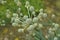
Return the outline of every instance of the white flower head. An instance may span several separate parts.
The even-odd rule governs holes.
[[[42,7],[39,11],[41,14],[43,11]]]
[[[20,29],[22,28],[18,29],[18,32],[23,32],[24,30],[25,29]]]
[[[17,13],[13,13],[13,17],[18,17],[18,14]]]
[[[52,25],[55,25],[55,23],[52,23]]]
[[[58,37],[54,37],[54,40],[58,40]]]
[[[33,23],[32,22],[32,20],[33,19],[30,18],[26,19],[26,23],[29,24]]]
[[[36,17],[34,17],[33,20],[34,23],[38,22],[38,18]]]
[[[54,27],[56,31],[59,27],[59,24],[56,23],[54,26]]]
[[[30,5],[29,1],[26,1],[25,7],[28,9]]]
[[[5,25],[5,20],[2,20],[1,25],[1,26],[5,26],[6,24]]]
[[[21,12],[21,8],[19,8],[17,10],[19,14]]]
[[[35,10],[34,12],[33,10],[32,15],[37,16],[35,14]]]
[[[12,16],[10,14],[6,14],[6,17],[9,18]]]
[[[60,25],[56,23],[52,23],[52,25],[53,25],[55,29],[59,28]]]
[[[47,13],[44,13],[43,16],[45,19],[47,17]]]
[[[16,4],[18,5],[16,6],[21,6],[21,2],[19,1],[18,0]]]
[[[56,23],[54,26],[54,27],[58,28],[59,26],[60,25]]]
[[[18,8],[19,11],[21,11],[21,8]]]
[[[34,11],[34,7],[32,6],[31,5],[29,9],[31,13],[32,12]]]
[[[15,23],[19,23],[20,21],[19,17],[18,19],[17,17],[15,20]]]
[[[48,40],[49,36],[50,35],[45,35],[45,39],[46,37]]]
[[[15,4],[16,3],[20,0],[14,0]]]
[[[58,29],[53,27],[53,29],[51,30],[55,31]]]
[[[60,34],[57,34],[58,37],[60,37]]]
[[[10,10],[9,9],[5,10],[8,12],[6,13],[10,13]]]
[[[10,13],[12,12],[8,9],[6,11],[6,17],[9,18],[11,17]]]
[[[30,32],[34,30],[35,26],[34,25],[30,25],[27,29],[28,32]]]
[[[12,17],[11,20],[11,24],[15,19],[15,17]]]
[[[12,27],[13,25],[14,27],[19,25],[17,24],[19,23],[12,23]]]
[[[39,23],[38,28],[42,28],[43,26],[44,25],[40,24]]]
[[[51,28],[49,28],[48,33],[54,35],[53,29]]]
[[[54,32],[52,31],[48,31],[49,34],[54,35]]]
[[[25,28],[27,24],[23,22],[21,26],[24,28]]]
[[[28,16],[26,15],[25,14],[23,18],[24,20],[28,19]]]
[[[49,31],[54,31],[52,29],[54,28],[49,28]]]
[[[26,5],[29,5],[29,1],[26,1]]]
[[[20,16],[23,16],[23,13],[20,13]]]
[[[33,25],[34,27],[38,27],[36,26],[39,24],[35,23]]]
[[[41,16],[45,13],[42,12],[40,12],[39,15]]]
[[[54,18],[56,17],[53,13],[51,17]]]
[[[42,17],[44,13],[42,11],[40,14],[39,12],[38,18],[41,18]]]

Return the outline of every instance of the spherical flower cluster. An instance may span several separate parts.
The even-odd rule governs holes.
[[[26,19],[25,23],[26,21],[26,24],[31,24],[32,23],[32,19],[31,18],[27,18],[29,19]]]
[[[23,18],[24,20],[28,19],[28,16],[26,15],[25,14]]]
[[[17,11],[19,13],[21,13],[21,8],[18,8]]]
[[[52,23],[52,25],[53,25],[55,30],[57,30],[59,28],[59,24],[55,23]]]
[[[41,14],[43,12],[43,8],[42,7],[39,11]]]
[[[26,1],[25,6],[27,9],[31,6],[30,5],[29,1]]]
[[[17,13],[13,13],[13,17],[18,17],[18,14]]]
[[[43,24],[40,23],[38,26],[38,28],[43,28]]]
[[[36,15],[35,10],[34,12],[33,10],[32,14],[35,18]]]
[[[36,17],[34,17],[33,20],[34,23],[38,22],[38,18]]]
[[[54,37],[54,40],[58,40],[58,38],[56,37]]]
[[[60,34],[57,34],[58,37],[60,37]]]
[[[41,10],[40,8],[38,18],[42,18],[40,17],[46,18],[48,16],[47,13],[44,13],[42,8]]]
[[[52,28],[49,28],[48,33],[54,35],[54,32]]]
[[[18,29],[18,32],[24,32],[24,29]]]
[[[29,26],[27,29],[28,32],[32,31],[37,27],[37,23],[33,23],[35,24]]]
[[[55,14],[51,14],[53,15],[50,17],[55,18],[56,17]]]
[[[6,13],[6,17],[9,18],[11,17],[10,13],[11,13],[9,9],[7,9]]]
[[[32,12],[34,11],[34,7],[32,6],[31,5],[29,9],[31,13]]]
[[[20,7],[21,6],[21,2],[18,0],[14,0],[14,1],[17,5],[18,6]]]
[[[44,13],[43,16],[45,19],[47,17],[47,13]]]
[[[12,26],[18,26],[20,21],[20,17],[19,19],[18,14],[14,13],[13,12],[13,17],[11,19]]]

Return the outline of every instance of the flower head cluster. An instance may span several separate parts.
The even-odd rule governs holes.
[[[27,9],[31,6],[30,5],[29,1],[26,1],[25,6]]]
[[[14,13],[12,13],[12,15],[11,15],[11,11],[8,9],[7,10],[5,16],[7,19],[10,19],[10,22],[13,27],[19,27],[19,29],[17,30],[18,32],[24,32],[25,30],[28,31],[30,33],[30,32],[33,32],[35,29],[39,29],[40,30],[41,29],[45,30],[44,28],[46,28],[47,32],[48,35],[45,36],[47,38],[49,38],[52,35],[53,37],[55,34],[58,36],[60,36],[60,34],[56,34],[56,33],[60,25],[58,23],[53,23],[53,22],[51,24],[47,22],[51,19],[48,18],[48,14],[44,12],[44,9],[42,8],[38,12],[40,12],[38,14],[36,12],[34,6],[30,5],[29,1],[26,1],[26,3],[25,3],[25,8],[27,9],[27,13],[28,13],[28,15],[23,15],[23,13],[21,12],[22,10],[21,10],[20,5],[22,4],[20,2],[19,0],[14,0],[14,1],[17,4],[17,6],[19,6],[19,8],[17,9],[17,12]],[[0,24],[1,26],[6,26],[5,22],[7,22],[3,19],[0,20]],[[56,17],[56,15],[52,14],[52,16],[51,16],[52,19],[51,20]],[[6,3],[6,1],[0,1],[3,4]],[[54,39],[53,40],[58,40],[58,38],[57,37],[54,37]],[[47,26],[48,25],[48,26],[53,26],[48,28],[48,27],[44,27],[46,25]],[[37,14],[37,15],[36,14]],[[46,24],[47,23],[47,24]]]
[[[17,4],[16,5],[20,7],[21,6],[21,2],[19,0],[15,0],[13,1]]]
[[[13,17],[11,18],[12,26],[18,26],[18,25],[20,21],[20,17],[19,19],[18,14],[14,13],[13,12]]]

